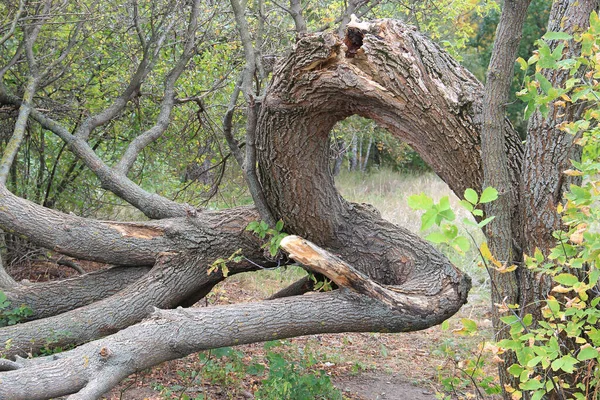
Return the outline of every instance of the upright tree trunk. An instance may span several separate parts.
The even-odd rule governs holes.
[[[548,117],[543,117],[539,112],[535,112],[530,119],[523,169],[522,194],[522,203],[523,251],[531,256],[538,247],[545,255],[556,244],[552,233],[560,229],[562,223],[556,209],[562,201],[564,192],[568,189],[572,179],[562,173],[571,167],[570,159],[578,160],[581,156],[581,148],[573,143],[574,137],[558,128],[562,122],[572,121],[580,108],[581,104],[572,104],[550,103]],[[598,9],[598,0],[566,0],[555,1],[551,10],[548,25],[548,32],[564,31],[572,35],[587,29],[591,12]],[[538,301],[546,298],[550,289],[551,279],[541,277],[530,271],[523,270],[520,279],[520,303],[523,313],[532,313],[539,317]],[[563,87],[569,76],[569,71],[545,69],[541,73],[556,87]],[[580,55],[580,44],[570,40],[569,46],[564,50],[566,59]],[[551,49],[558,44],[553,43]]]
[[[519,193],[518,188],[511,180],[503,130],[506,123],[506,107],[509,100],[510,88],[513,77],[513,70],[522,34],[523,25],[530,0],[505,0],[496,33],[493,51],[488,70],[484,93],[483,110],[483,122],[481,132],[482,161],[484,176],[484,187],[490,186],[498,190],[498,199],[485,205],[485,214],[496,218],[484,228],[489,246],[495,258],[509,265],[520,262],[521,254],[514,246],[519,237],[518,212]],[[503,315],[495,305],[506,304],[517,304],[519,296],[519,290],[516,272],[498,272],[492,265],[489,269],[492,284],[492,316],[496,340],[507,338],[509,334],[500,318]],[[504,356],[504,362],[498,366],[502,389],[507,384],[513,387],[518,387],[518,380],[506,371],[516,360],[515,353],[507,352]]]
[[[351,141],[351,147],[349,155],[349,170],[354,172],[357,168],[358,160],[358,153],[357,142],[358,142],[356,133],[353,133],[353,135]]]

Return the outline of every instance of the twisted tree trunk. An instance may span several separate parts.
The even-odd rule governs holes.
[[[271,88],[262,102],[256,128],[257,159],[261,185],[272,215],[285,221],[285,230],[310,240],[323,249],[306,252],[286,241],[286,249],[309,268],[332,278],[341,290],[315,296],[301,296],[250,304],[192,310],[156,311],[150,319],[129,327],[151,314],[152,306],[171,308],[203,295],[224,276],[218,273],[207,275],[207,266],[218,257],[225,258],[238,249],[253,262],[269,265],[257,239],[243,229],[250,221],[258,219],[256,210],[243,208],[214,212],[186,211],[187,217],[135,223],[124,223],[87,220],[51,211],[17,198],[4,188],[0,189],[1,227],[19,232],[40,244],[72,256],[126,266],[152,268],[148,273],[114,295],[76,309],[81,303],[60,310],[65,313],[0,330],[0,340],[11,338],[18,344],[10,355],[34,352],[54,326],[73,334],[58,338],[60,345],[77,344],[121,331],[53,357],[4,363],[0,398],[49,398],[77,392],[72,398],[95,399],[127,375],[169,359],[203,349],[314,333],[356,331],[401,332],[427,328],[449,317],[465,304],[470,280],[431,245],[402,228],[385,221],[370,207],[345,201],[335,189],[330,169],[329,132],[336,122],[353,114],[371,118],[416,149],[459,196],[468,187],[480,189],[483,178],[479,136],[482,88],[475,78],[428,38],[397,21],[383,20],[350,27],[345,44],[332,33],[302,36],[291,55],[276,68]],[[508,124],[503,128],[511,180],[518,183],[522,151],[519,138]],[[247,262],[227,265],[233,274],[257,267]]]

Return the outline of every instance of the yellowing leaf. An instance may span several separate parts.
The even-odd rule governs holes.
[[[583,174],[583,172],[577,170],[569,169],[564,171],[563,170],[563,175],[564,174],[568,176],[582,176]]]
[[[584,239],[583,234],[586,232],[587,228],[587,224],[580,224],[579,226],[578,224],[576,231],[571,234],[569,238],[570,241],[574,244],[578,245],[582,244]]]
[[[487,244],[487,242],[483,242],[480,248],[481,256],[482,254],[483,258],[491,262],[498,268],[502,268],[502,263],[501,263],[496,259],[494,257],[491,253],[491,252]]]
[[[559,293],[567,293],[571,291],[573,289],[571,288],[567,288],[561,285],[556,285],[558,286],[553,287],[551,291]]]

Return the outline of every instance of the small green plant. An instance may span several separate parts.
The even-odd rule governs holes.
[[[439,229],[427,235],[426,239],[434,243],[447,246],[460,254],[463,254],[470,249],[470,242],[468,238],[459,234],[459,227],[454,223],[456,216],[450,206],[449,196],[445,196],[440,199],[439,203],[435,203],[433,199],[422,192],[421,194],[410,196],[408,200],[408,204],[412,209],[425,211],[421,217],[421,231],[425,231],[437,225]],[[497,199],[498,193],[496,189],[488,187],[479,196],[474,189],[466,189],[464,193],[464,199],[459,203],[476,218],[483,217],[483,212],[479,206]],[[492,216],[475,223],[465,218],[462,222],[468,226],[473,226],[477,228],[482,228],[495,218]]]
[[[266,357],[269,365],[269,371],[268,375],[262,382],[262,386],[255,394],[256,399],[261,400],[300,399],[322,399],[331,400],[343,398],[341,392],[334,387],[328,375],[323,371],[312,372],[309,368],[313,367],[316,362],[313,353],[307,353],[303,359],[299,362],[290,361],[279,352],[273,351],[274,348],[282,345],[282,342],[275,341],[265,343],[265,349],[269,350]]]
[[[160,391],[162,397],[166,399],[203,400],[207,398],[205,392],[194,397],[190,397],[191,388],[206,385],[218,385],[226,389],[228,396],[234,396],[243,388],[242,384],[245,376],[250,375],[261,377],[260,387],[255,394],[255,398],[265,400],[294,399],[342,399],[341,393],[335,388],[324,371],[314,371],[315,367],[319,362],[317,356],[307,348],[301,349],[291,346],[285,341],[271,341],[264,344],[267,353],[264,361],[249,357],[244,352],[230,347],[226,347],[203,352],[198,355],[199,367],[195,369],[187,369],[183,371],[177,371],[178,383],[173,385],[155,384],[154,389]],[[267,369],[269,374],[264,376]]]
[[[309,278],[313,281],[314,285],[313,290],[316,291],[320,291],[324,292],[333,290],[332,281],[329,279],[321,275],[321,279],[317,278],[313,273],[309,273]]]
[[[600,260],[600,213],[598,209],[600,201],[600,131],[597,126],[600,115],[600,60],[597,55],[600,48],[600,19],[595,11],[590,14],[590,28],[573,36],[562,32],[548,32],[537,44],[539,49],[528,61],[518,60],[523,70],[534,67],[534,75],[525,79],[525,88],[518,94],[527,104],[527,115],[537,110],[544,116],[549,114],[551,102],[555,111],[562,112],[563,107],[581,107],[580,119],[563,123],[557,127],[573,137],[573,142],[583,147],[582,162],[572,161],[573,168],[563,172],[567,177],[581,177],[582,185],[571,183],[570,190],[564,197],[566,201],[558,205],[557,212],[562,215],[563,229],[554,233],[557,245],[545,255],[537,248],[533,254],[525,255],[525,267],[541,277],[541,281],[550,283],[551,287],[541,310],[541,316],[535,318],[532,314],[518,314],[513,305],[504,305],[512,314],[501,319],[510,328],[510,338],[498,342],[499,352],[513,350],[518,361],[507,369],[517,379],[518,387],[506,387],[513,399],[521,399],[526,391],[532,400],[538,400],[550,395],[560,398],[600,400],[600,331],[598,325],[600,318],[600,270],[597,265]],[[568,72],[569,77],[561,87],[553,87],[541,72],[548,69],[562,73]],[[581,46],[581,56],[565,59],[563,50],[576,45]]]
[[[25,305],[21,305],[17,307],[11,307],[11,303],[4,292],[0,291],[0,327],[3,327],[17,324],[33,314],[33,310],[29,307]]]
[[[276,224],[275,228],[270,228],[268,224],[264,221],[256,221],[250,222],[246,228],[246,230],[252,232],[262,239],[269,237],[269,240],[262,247],[268,249],[272,257],[276,257],[279,251],[282,239],[288,235],[283,232],[284,223],[280,219]]]
[[[210,266],[207,271],[208,275],[216,271],[221,271],[224,277],[227,277],[229,273],[229,269],[227,264],[231,262],[237,263],[242,261],[243,257],[241,254],[241,249],[238,249],[226,259],[220,258],[216,259]]]

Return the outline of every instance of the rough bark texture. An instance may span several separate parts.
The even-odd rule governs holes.
[[[523,201],[522,200],[524,249],[525,254],[533,254],[537,247],[546,255],[555,244],[552,233],[561,228],[561,219],[556,207],[563,201],[563,195],[573,180],[562,173],[571,167],[570,159],[579,160],[581,156],[581,147],[573,144],[574,137],[558,128],[562,122],[574,120],[575,115],[583,110],[582,105],[570,103],[564,106],[551,103],[547,117],[543,117],[538,111],[533,114],[529,122],[529,135],[527,141],[522,183]],[[571,0],[554,2],[550,15],[548,31],[562,31],[574,34],[588,28],[590,11],[599,10],[598,0],[585,0],[579,1]],[[541,315],[537,302],[541,299],[545,299],[551,288],[552,282],[549,276],[538,276],[531,271],[524,270],[520,279],[520,296],[521,314],[532,313],[536,316]],[[543,70],[542,74],[556,87],[563,87],[569,77],[568,71]],[[574,57],[580,53],[580,45],[572,40],[564,52],[567,58]]]
[[[522,34],[522,30],[530,0],[506,0],[503,5],[502,14],[496,32],[493,51],[488,70],[483,99],[483,123],[481,127],[481,139],[484,180],[484,187],[492,187],[498,190],[498,199],[485,205],[485,214],[496,217],[485,229],[488,244],[495,258],[509,265],[519,262],[522,258],[519,249],[514,249],[520,238],[519,197],[518,186],[511,182],[510,167],[505,149],[504,129],[506,122],[506,107],[509,101],[510,89],[514,73],[514,65]],[[519,290],[516,272],[500,273],[492,266],[489,271],[492,282],[492,304],[517,304],[519,299]],[[507,368],[516,362],[515,353],[505,353],[504,363],[499,365],[499,374],[502,383],[517,387],[517,379],[507,372]],[[510,336],[509,332],[502,328],[506,325],[499,319],[502,315],[496,306],[492,306],[493,322],[497,341]]]
[[[20,369],[1,373],[0,398],[31,400],[42,399],[80,392],[69,399],[96,399],[121,380],[131,374],[170,359],[180,358],[184,355],[206,349],[319,333],[360,332],[401,332],[422,329],[439,323],[454,313],[455,304],[448,304],[441,296],[438,306],[416,319],[391,310],[379,301],[344,290],[323,294],[318,294],[246,304],[166,311],[157,311],[152,318],[109,337],[51,357],[17,361]]]
[[[473,76],[436,45],[411,28],[396,21],[383,20],[369,24],[369,30],[363,32],[362,46],[349,58],[345,58],[345,48],[333,34],[306,36],[297,43],[295,51],[275,72],[275,77],[264,102],[259,122],[258,155],[260,174],[270,207],[276,217],[284,220],[286,229],[331,250],[379,283],[401,285],[416,282],[421,275],[454,276],[451,266],[428,245],[407,231],[385,221],[366,207],[346,202],[335,189],[329,167],[329,132],[336,122],[354,113],[371,118],[414,147],[459,196],[467,187],[480,188],[482,177],[478,123],[480,119],[482,87]],[[512,178],[516,182],[521,150],[518,135],[507,125],[505,130],[509,162],[514,168]],[[434,294],[437,288],[433,285],[426,290]]]
[[[26,305],[34,312],[27,320],[40,319],[60,314],[86,305],[105,298],[118,292],[139,279],[150,270],[150,267],[112,267],[85,275],[60,281],[56,281],[16,286],[3,291],[12,305]]]

